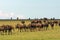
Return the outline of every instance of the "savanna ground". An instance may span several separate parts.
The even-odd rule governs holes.
[[[48,30],[39,31],[31,32],[21,32],[15,31],[11,34],[13,35],[0,35],[0,40],[60,40],[60,27],[59,26],[55,26],[53,30],[49,27]],[[14,26],[16,23],[20,23],[18,20],[17,22],[15,21],[11,22],[13,21],[0,21],[0,25],[5,24],[9,24]],[[28,22],[27,23],[28,25]]]

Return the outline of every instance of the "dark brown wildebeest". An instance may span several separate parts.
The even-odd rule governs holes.
[[[38,27],[38,30],[42,29],[43,27],[42,21],[38,20],[33,20],[30,25],[30,30],[32,31],[33,29],[33,31],[37,29]]]
[[[32,21],[30,22],[32,23],[38,23],[38,20],[34,20]]]
[[[3,34],[4,32],[7,33],[8,31],[8,34],[12,33],[12,30],[15,28],[10,25],[3,25],[1,26],[0,27],[0,33],[2,30]]]
[[[31,23],[30,25],[30,29],[31,33],[33,31],[35,31],[36,27],[36,23]]]
[[[8,25],[4,26],[4,31],[7,32],[9,33],[7,34],[12,34],[12,30],[14,30],[14,26],[13,28],[11,25]]]
[[[54,22],[51,22],[50,25],[53,30],[54,28]]]
[[[60,22],[58,24],[60,27]]]
[[[43,23],[39,20],[34,20],[30,22],[32,23],[28,25],[30,26],[29,27],[30,31],[35,31],[36,29],[36,28],[41,27],[41,25],[37,23]],[[40,29],[41,28],[39,28],[39,29]]]
[[[25,21],[20,22],[23,24],[23,27],[26,32],[27,30],[26,29],[30,28],[26,26]]]
[[[21,32],[24,26],[20,24],[18,24],[17,23],[16,28]]]
[[[46,22],[49,24],[51,24],[51,21]]]
[[[4,34],[4,26],[6,25],[2,25],[1,27],[0,25],[0,32],[3,32]]]
[[[48,22],[46,21],[48,20],[43,20],[44,23]]]
[[[38,28],[39,32],[42,28],[43,30],[43,24],[41,23],[37,23],[36,26],[36,28]]]
[[[41,20],[37,20],[38,23],[42,23],[42,21]]]
[[[25,21],[21,21],[22,24],[18,24],[17,23],[16,28],[21,31],[19,32],[22,32],[22,29],[24,29],[24,31],[28,31],[26,29],[30,28],[26,26]]]
[[[58,25],[58,21],[56,20],[53,21],[56,26]]]
[[[48,23],[44,23],[43,26],[46,30],[48,29],[49,25]]]
[[[42,21],[38,20],[36,20],[31,22],[31,27],[33,30],[37,28],[40,30],[40,29],[45,28],[47,31],[47,29],[49,26],[49,25],[46,20],[43,25]]]

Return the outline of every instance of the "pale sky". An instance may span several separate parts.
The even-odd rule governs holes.
[[[56,18],[60,18],[60,0],[0,0],[0,20],[2,18],[3,19],[8,18],[9,20],[10,17],[14,18],[18,17],[22,19],[25,18],[30,18],[28,17],[33,18],[41,18],[45,17],[50,18],[55,17]]]

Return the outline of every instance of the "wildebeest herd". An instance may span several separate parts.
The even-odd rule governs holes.
[[[48,21],[50,20],[42,20],[44,21],[40,20],[32,20],[31,23],[26,26],[25,21],[21,21],[21,24],[16,24],[14,28],[12,25],[4,25],[0,26],[0,34],[1,32],[4,33],[12,34],[12,30],[15,31],[13,30],[18,29],[18,31],[23,32],[23,29],[26,33],[29,29],[30,32],[37,31],[48,30],[49,25],[51,28],[52,29],[54,29],[54,26],[60,26],[60,22],[56,20]]]

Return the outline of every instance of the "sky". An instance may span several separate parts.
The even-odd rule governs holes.
[[[58,19],[59,17],[60,19],[60,0],[0,0],[0,19],[10,19],[12,16],[13,19],[19,17],[21,19],[34,18],[44,18],[42,17],[53,18],[54,17]]]

